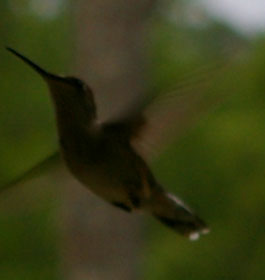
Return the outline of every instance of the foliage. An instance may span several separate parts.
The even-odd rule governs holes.
[[[206,116],[198,120],[196,125],[172,145],[167,150],[153,165],[154,170],[163,184],[190,202],[199,214],[206,218],[212,229],[211,234],[194,243],[185,240],[155,222],[150,222],[146,232],[146,243],[141,260],[140,268],[145,279],[153,280],[164,279],[265,279],[263,266],[265,261],[264,224],[265,208],[264,204],[265,134],[265,65],[265,38],[260,35],[257,39],[250,41],[242,37],[229,27],[212,19],[208,19],[207,24],[200,28],[186,24],[178,25],[165,19],[161,14],[151,22],[152,32],[149,39],[148,52],[150,56],[149,90],[157,92],[169,90],[181,79],[181,75],[214,63],[221,58],[225,60],[231,53],[224,51],[223,47],[234,50],[244,49],[237,66],[231,68],[225,81],[221,81],[216,86],[227,91],[225,101]],[[2,49],[0,53],[1,63],[0,104],[0,179],[2,183],[22,172],[56,147],[56,140],[53,114],[44,83],[31,71]],[[39,202],[26,210],[9,211],[6,206],[1,206],[0,221],[0,278],[5,280],[14,279],[59,279],[58,266],[59,260],[56,242],[57,234],[53,219],[56,206],[49,197],[36,196]],[[35,61],[55,72],[65,71],[71,56],[72,46],[71,28],[72,24],[70,10],[68,6],[53,19],[45,20],[29,13],[17,13],[9,7],[12,1],[1,1],[0,6],[1,23],[0,34],[3,42],[30,56]],[[28,204],[24,196],[17,203]]]

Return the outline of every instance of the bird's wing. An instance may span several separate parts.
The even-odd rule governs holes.
[[[217,82],[227,70],[228,63],[218,63],[210,67],[204,71],[192,77],[183,80],[175,87],[177,88],[169,93],[156,96],[144,96],[141,100],[137,100],[130,108],[120,114],[116,119],[109,120],[102,125],[105,131],[111,132],[130,140],[134,147],[143,155],[148,157],[157,155],[162,150],[161,147],[169,139],[173,140],[182,133],[195,122],[198,121],[203,113],[208,111],[221,99],[217,92]]]
[[[17,177],[1,186],[0,187],[0,193],[4,192],[12,187],[37,177],[46,172],[47,172],[57,165],[61,162],[61,159],[59,151],[55,151],[47,157],[37,163],[31,168],[30,168],[22,174],[18,176]]]

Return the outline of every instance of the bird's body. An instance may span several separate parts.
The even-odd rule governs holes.
[[[202,233],[206,233],[208,229],[204,222],[190,211],[179,199],[165,191],[156,180],[144,159],[136,151],[130,142],[144,125],[141,111],[126,116],[117,120],[100,123],[97,118],[96,107],[91,89],[81,80],[71,77],[61,77],[49,73],[12,49],[7,49],[28,64],[40,74],[48,84],[55,109],[61,154],[69,170],[79,181],[93,192],[108,202],[126,211],[141,210],[151,214],[163,223],[178,232],[191,238],[196,238]]]
[[[72,97],[75,93],[75,88],[68,84],[61,87],[60,83],[54,82],[50,87],[55,106],[56,115],[60,146],[62,155],[71,173],[83,184],[96,194],[111,203],[129,211],[136,208],[142,199],[147,201],[148,197],[143,193],[144,189],[141,179],[143,175],[149,177],[148,188],[152,187],[151,173],[143,159],[138,155],[132,147],[128,137],[124,137],[116,128],[98,122],[96,112],[96,108],[93,100],[91,108],[87,108],[87,103],[83,102],[76,104]],[[89,95],[92,91],[84,84],[80,80],[80,89],[84,89]],[[64,98],[62,101],[60,90],[64,93]],[[144,188],[147,189],[147,183]],[[71,106],[64,105],[71,104]]]
[[[109,202],[115,204],[119,204],[124,208],[131,209],[138,208],[140,203],[148,200],[148,196],[152,187],[152,177],[150,172],[144,161],[137,155],[130,145],[129,141],[120,141],[108,133],[99,125],[94,131],[90,129],[74,133],[70,133],[67,137],[62,136],[61,145],[62,154],[69,169],[79,181],[89,188],[93,192]],[[148,186],[141,181],[142,176],[148,177]]]

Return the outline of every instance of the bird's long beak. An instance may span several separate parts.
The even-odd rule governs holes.
[[[63,78],[61,77],[48,72],[33,62],[29,59],[24,56],[13,49],[9,47],[6,47],[7,50],[19,58],[32,68],[43,77],[45,81],[49,83],[50,82],[53,80],[59,80]]]

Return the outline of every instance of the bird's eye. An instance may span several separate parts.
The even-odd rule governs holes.
[[[73,85],[73,86],[82,88],[84,87],[84,83],[79,79],[72,77],[67,77],[68,82]]]

